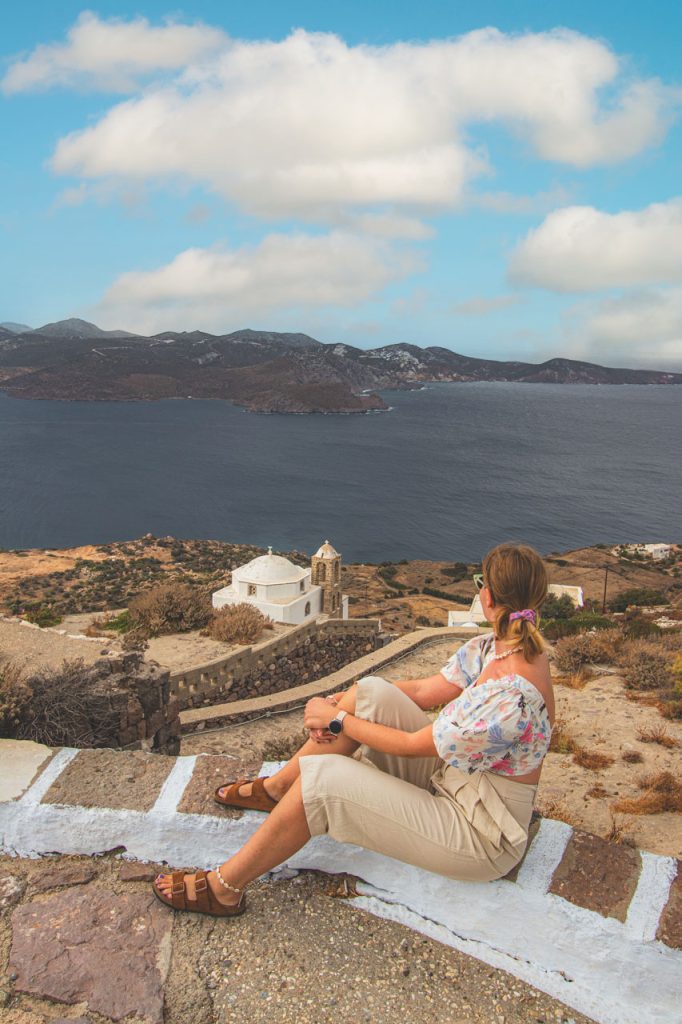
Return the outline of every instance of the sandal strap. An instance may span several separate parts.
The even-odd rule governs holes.
[[[207,881],[207,872],[204,870],[198,870],[195,874],[195,888],[197,909],[201,911],[208,911],[213,909],[211,898],[212,894]]]
[[[174,908],[182,910],[186,910],[186,892],[183,871],[172,872],[171,879],[172,884],[171,891],[171,903]]]

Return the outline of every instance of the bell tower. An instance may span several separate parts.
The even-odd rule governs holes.
[[[332,617],[342,617],[341,570],[341,556],[326,539],[324,543],[312,557],[311,562],[311,584],[321,586],[323,593],[323,600],[322,611]]]

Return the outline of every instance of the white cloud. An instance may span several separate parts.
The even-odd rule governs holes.
[[[631,290],[615,298],[609,298],[597,304],[584,306],[573,310],[573,315],[578,321],[577,331],[583,341],[573,346],[573,353],[593,361],[607,361],[612,365],[638,366],[676,370],[682,370],[682,287],[676,286],[667,288]]]
[[[467,205],[498,213],[525,215],[536,213],[545,213],[558,206],[564,205],[573,197],[567,188],[559,185],[549,190],[527,195],[501,191],[476,193],[466,198]]]
[[[224,330],[248,317],[282,311],[320,307],[353,307],[376,294],[387,284],[421,268],[418,257],[386,242],[334,230],[326,235],[270,234],[256,246],[230,250],[219,246],[208,249],[192,248],[180,253],[170,263],[151,271],[136,271],[123,274],[112,284],[94,312],[106,323],[121,322],[133,324],[135,330],[156,331],[171,323],[174,329],[193,328]]]
[[[521,300],[520,295],[510,294],[490,297],[473,297],[466,301],[456,304],[451,307],[451,312],[461,315],[483,315],[518,304]]]
[[[682,199],[673,199],[665,203],[653,204],[642,210],[609,214],[588,206],[571,206],[550,213],[539,227],[531,231],[512,254],[509,266],[509,278],[514,283],[539,287],[558,292],[574,292],[682,281]]]
[[[28,57],[13,62],[2,80],[2,90],[8,94],[54,87],[72,87],[127,92],[135,89],[138,78],[155,72],[180,69],[225,45],[228,39],[223,31],[201,24],[188,25],[168,23],[162,27],[152,27],[145,17],[127,21],[118,18],[102,20],[95,14],[87,11],[82,13],[68,33],[66,42],[37,46]]]
[[[183,179],[200,183],[253,213],[265,216],[299,216],[334,222],[340,209],[367,208],[428,212],[455,207],[473,178],[488,169],[486,156],[464,137],[475,123],[500,121],[527,142],[539,157],[582,167],[626,159],[663,137],[673,96],[658,80],[625,82],[618,58],[602,43],[566,30],[510,36],[489,27],[454,39],[421,43],[396,43],[382,47],[350,46],[336,36],[298,30],[282,41],[229,41],[215,60],[190,65],[174,83],[148,87],[143,94],[113,107],[94,125],[60,139],[52,160],[54,171],[86,178]]]

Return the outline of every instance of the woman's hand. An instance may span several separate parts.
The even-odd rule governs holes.
[[[336,717],[336,704],[329,701],[325,698],[318,697],[314,697],[307,702],[304,714],[304,724],[307,729],[311,731],[328,731],[329,722]]]
[[[320,743],[332,743],[335,737],[327,728],[317,728],[313,729],[309,729],[309,738],[315,742]],[[342,691],[341,693],[327,695],[324,700],[328,702],[335,708],[344,695]]]

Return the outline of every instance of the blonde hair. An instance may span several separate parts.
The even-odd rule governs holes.
[[[504,543],[489,551],[482,563],[484,583],[489,589],[491,601],[495,606],[493,628],[496,639],[522,644],[524,658],[529,662],[545,650],[545,642],[537,626],[525,619],[516,619],[510,623],[511,612],[530,609],[536,612],[536,624],[539,620],[539,609],[548,594],[548,576],[542,557],[531,547],[524,545]]]

